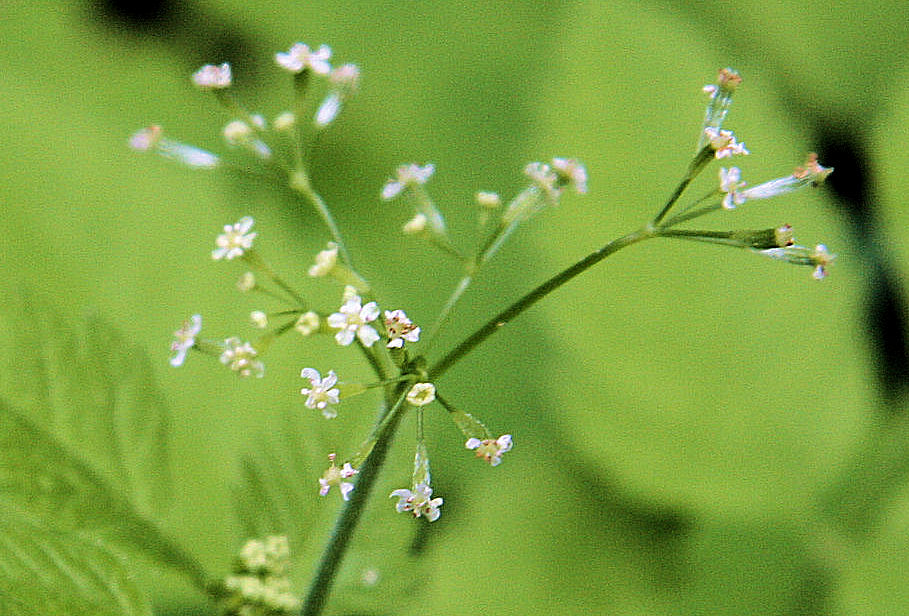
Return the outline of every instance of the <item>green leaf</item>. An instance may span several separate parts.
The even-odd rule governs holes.
[[[63,533],[47,528],[36,520],[10,507],[0,507],[0,601],[0,613],[11,616],[31,616],[35,614],[53,614],[57,616],[151,616],[151,610],[147,600],[130,575],[121,557],[102,541],[76,533]]]
[[[47,302],[30,292],[20,292],[18,305],[2,315],[0,339],[11,352],[0,359],[7,367],[0,375],[0,394],[28,411],[28,416],[71,452],[77,452],[94,471],[116,489],[128,494],[135,507],[144,514],[157,513],[169,499],[171,480],[168,449],[169,415],[146,354],[128,342],[113,326],[96,316],[87,318],[78,332],[71,328]]]

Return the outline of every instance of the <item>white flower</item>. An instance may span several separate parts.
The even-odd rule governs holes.
[[[407,402],[415,406],[424,406],[434,401],[436,389],[432,383],[423,382],[414,384],[408,393],[406,397]]]
[[[300,43],[295,43],[287,53],[277,53],[275,57],[277,64],[289,71],[295,73],[299,73],[308,68],[316,73],[326,75],[332,70],[328,61],[331,56],[331,49],[326,45],[321,45],[317,51],[312,51],[307,45]]]
[[[239,559],[245,571],[254,572],[266,569],[268,565],[268,558],[266,552],[265,544],[261,541],[253,539],[246,542],[239,552]]]
[[[170,360],[170,364],[175,367],[179,367],[184,363],[187,352],[195,343],[195,338],[201,330],[201,315],[191,315],[190,319],[184,322],[181,328],[174,333],[175,338],[170,349],[176,353]]]
[[[719,174],[720,180],[720,191],[726,193],[723,199],[722,204],[723,208],[730,210],[735,209],[736,206],[744,203],[746,199],[740,191],[747,184],[741,180],[741,173],[739,168],[735,167],[728,168],[720,168]]]
[[[804,166],[797,167],[791,175],[765,182],[741,192],[742,199],[765,199],[788,193],[801,188],[811,186],[816,186],[823,182],[834,169],[823,167],[818,163],[816,154],[810,152]]]
[[[561,182],[568,186],[572,186],[577,193],[582,194],[587,193],[587,173],[585,168],[577,159],[553,158],[552,163],[552,168],[558,176]]]
[[[560,194],[560,191],[557,185],[558,177],[549,165],[537,162],[533,162],[526,165],[524,172],[547,196],[551,200],[557,200]]]
[[[349,500],[349,494],[354,488],[354,483],[342,480],[355,476],[359,471],[355,469],[347,462],[339,469],[335,464],[335,455],[333,452],[329,457],[331,464],[319,480],[320,488],[319,492],[321,496],[327,495],[332,486],[337,486],[341,493],[343,500]]]
[[[427,216],[421,213],[417,213],[413,218],[403,225],[402,230],[403,233],[409,235],[415,235],[424,231],[428,223],[428,219]]]
[[[242,218],[238,222],[233,225],[224,225],[224,234],[217,236],[216,243],[218,248],[212,251],[212,258],[216,260],[223,259],[229,260],[243,255],[245,251],[251,249],[253,240],[257,234],[248,232],[254,223],[253,218],[247,216]]]
[[[369,302],[364,306],[360,305],[362,301],[359,295],[353,294],[349,295],[345,292],[345,300],[339,311],[328,316],[327,322],[330,327],[339,330],[334,337],[340,345],[346,346],[352,343],[355,335],[365,347],[371,347],[380,337],[374,328],[367,324],[379,318],[379,309],[376,302]]]
[[[492,210],[498,208],[501,204],[501,198],[496,192],[481,192],[476,193],[475,199],[477,204],[481,207]]]
[[[256,359],[258,353],[249,342],[243,342],[238,338],[232,337],[225,340],[223,344],[225,348],[220,357],[221,363],[227,365],[232,370],[236,372],[243,377],[255,376],[261,378],[264,374],[264,366],[260,360]]]
[[[712,127],[704,128],[704,133],[711,147],[715,152],[715,159],[727,158],[736,155],[747,155],[751,153],[745,147],[744,142],[737,142],[732,131],[724,130],[718,130]]]
[[[291,112],[283,112],[276,117],[273,122],[274,129],[277,131],[288,131],[296,124],[296,116]]]
[[[512,449],[512,439],[511,435],[505,434],[494,440],[490,439],[482,440],[475,438],[468,439],[465,445],[467,449],[476,450],[477,457],[483,458],[493,466],[497,466],[501,461],[501,456]]]
[[[384,323],[389,340],[387,344],[387,348],[402,348],[405,341],[410,342],[418,342],[421,328],[413,325],[411,321],[402,310],[384,311],[385,319]]]
[[[812,277],[817,280],[823,280],[827,275],[827,267],[835,260],[836,255],[829,252],[825,244],[817,244],[813,249],[804,246],[796,245],[762,250],[758,251],[765,256],[798,265],[805,265],[813,267]]]
[[[319,330],[321,322],[319,315],[313,311],[308,311],[300,316],[294,326],[294,327],[302,336],[308,336]]]
[[[229,87],[232,82],[230,64],[224,63],[219,66],[211,65],[205,65],[192,75],[192,79],[197,86],[203,89],[220,89]]]
[[[130,147],[139,151],[147,151],[157,147],[163,135],[163,130],[161,126],[153,125],[139,130],[130,137]]]
[[[425,184],[434,172],[434,164],[428,164],[422,167],[416,164],[400,165],[396,171],[396,178],[388,180],[383,189],[381,195],[383,200],[390,200],[399,195],[406,187]]]
[[[443,498],[438,498],[432,499],[432,488],[424,483],[420,483],[414,487],[413,491],[406,489],[401,489],[393,491],[389,496],[400,499],[395,508],[399,512],[411,512],[416,519],[424,515],[430,523],[438,519],[440,515],[439,507],[443,504]]]
[[[257,310],[250,313],[250,321],[253,327],[260,329],[265,329],[268,325],[268,319],[266,313]]]
[[[310,380],[311,387],[301,389],[301,394],[307,396],[305,404],[308,408],[321,410],[323,415],[329,419],[336,417],[338,412],[328,405],[335,405],[340,402],[339,398],[340,390],[334,386],[337,382],[337,374],[331,370],[323,379],[318,371],[312,368],[304,368],[301,372],[301,377]]]
[[[247,142],[253,133],[253,129],[246,122],[239,120],[235,120],[230,122],[224,127],[223,132],[226,141],[232,145],[236,145]]]
[[[309,268],[308,272],[309,276],[316,277],[322,277],[328,275],[335,267],[337,263],[338,251],[338,245],[334,242],[328,242],[327,249],[320,251],[316,256],[314,265]]]

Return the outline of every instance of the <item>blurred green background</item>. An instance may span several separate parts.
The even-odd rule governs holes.
[[[840,257],[822,284],[803,269],[720,248],[654,241],[620,253],[540,304],[481,347],[438,384],[451,400],[484,419],[495,433],[512,432],[517,446],[494,471],[465,454],[460,434],[438,408],[428,418],[435,490],[446,499],[441,519],[426,530],[397,514],[383,494],[408,483],[413,452],[413,419],[406,420],[331,604],[331,613],[561,614],[895,614],[909,612],[909,504],[902,284],[909,254],[905,247],[909,101],[906,2],[435,2],[254,2],[231,0],[151,3],[146,13],[110,2],[5,3],[0,28],[0,143],[3,307],[13,306],[23,285],[41,292],[73,323],[92,311],[107,318],[150,355],[171,409],[175,491],[164,526],[215,574],[224,574],[245,536],[231,505],[241,455],[262,445],[290,415],[297,424],[313,497],[301,517],[296,575],[302,588],[340,502],[314,495],[327,451],[350,455],[367,431],[374,410],[367,395],[350,402],[330,424],[301,404],[299,368],[337,369],[346,380],[367,379],[367,366],[328,339],[284,339],[269,352],[265,379],[241,382],[215,362],[192,356],[180,371],[167,366],[171,333],[188,314],[203,313],[205,334],[253,336],[246,315],[268,303],[236,293],[240,268],[208,258],[221,225],[253,215],[259,250],[311,297],[334,298],[337,289],[304,273],[329,236],[312,210],[262,183],[189,169],[128,150],[127,139],[137,129],[156,122],[172,137],[219,152],[225,116],[212,98],[194,88],[188,76],[203,63],[231,61],[238,91],[250,107],[271,118],[290,104],[289,81],[271,59],[295,41],[332,45],[333,63],[356,62],[364,73],[360,93],[311,152],[314,184],[332,206],[358,263],[386,307],[402,307],[419,324],[431,322],[458,276],[458,268],[397,231],[412,213],[401,203],[379,201],[381,185],[400,162],[436,163],[430,186],[460,246],[472,242],[474,191],[491,189],[509,197],[522,187],[524,163],[559,156],[577,157],[588,165],[590,190],[527,223],[465,295],[435,353],[454,343],[517,295],[653,214],[680,176],[693,149],[705,102],[700,89],[721,66],[735,66],[745,78],[728,123],[753,152],[740,166],[750,182],[785,175],[813,148],[836,170],[829,189],[752,205],[708,221],[720,228],[758,228],[790,223],[801,243],[825,242]],[[161,614],[211,613],[204,599],[177,578],[136,563]],[[360,589],[357,576],[370,567],[383,572],[378,586]],[[17,374],[5,375],[3,397],[17,404]]]

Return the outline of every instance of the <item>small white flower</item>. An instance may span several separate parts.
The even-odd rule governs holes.
[[[587,193],[587,174],[586,169],[577,159],[553,158],[552,163],[552,168],[558,176],[560,180],[563,184],[574,188],[577,193],[582,194]]]
[[[796,245],[762,250],[758,251],[765,256],[797,265],[805,265],[813,267],[812,277],[817,280],[823,280],[827,275],[827,267],[835,260],[836,255],[829,252],[825,244],[817,244],[813,249],[804,246]]]
[[[332,463],[319,480],[320,488],[319,492],[321,496],[327,495],[332,486],[337,486],[341,493],[343,500],[349,500],[349,494],[354,488],[354,483],[342,480],[355,476],[359,471],[353,468],[348,461],[339,469],[335,464],[335,454],[333,453],[328,456]]]
[[[339,330],[334,337],[340,345],[346,346],[352,343],[355,335],[365,347],[371,347],[380,337],[374,328],[367,324],[378,319],[379,313],[377,302],[370,302],[363,306],[360,296],[355,294],[349,296],[345,290],[345,300],[339,311],[328,316],[327,322],[330,327]]]
[[[229,87],[232,83],[230,64],[224,63],[219,66],[211,65],[206,65],[199,69],[192,77],[193,82],[199,87],[203,89],[221,89]]]
[[[434,173],[434,164],[428,164],[422,167],[416,164],[400,165],[396,171],[396,178],[388,180],[383,189],[381,195],[383,200],[390,200],[396,197],[407,187],[425,184]]]
[[[496,192],[481,192],[476,193],[475,199],[477,204],[481,207],[492,210],[498,208],[501,204],[501,198]]]
[[[338,412],[329,405],[336,405],[340,402],[339,398],[340,390],[334,387],[338,380],[335,371],[330,371],[323,379],[318,371],[312,368],[304,368],[301,372],[301,377],[310,380],[311,387],[301,389],[301,394],[308,397],[305,404],[308,408],[321,410],[323,415],[328,419],[336,417]]]
[[[264,365],[260,360],[256,359],[258,354],[249,342],[244,342],[234,336],[225,340],[223,344],[225,348],[220,357],[221,363],[227,365],[232,370],[236,372],[243,377],[255,376],[258,378],[264,377]]]
[[[732,131],[724,130],[718,130],[712,127],[704,128],[704,133],[711,147],[715,152],[715,158],[718,159],[728,158],[734,155],[747,155],[751,153],[745,147],[744,142],[737,142]]]
[[[266,551],[265,544],[261,541],[253,539],[246,542],[239,552],[239,559],[244,570],[248,572],[255,572],[266,569],[268,565],[268,557]]]
[[[720,178],[720,191],[726,193],[723,199],[722,204],[723,208],[729,210],[735,209],[736,206],[742,204],[747,200],[740,190],[747,184],[741,180],[741,173],[739,168],[735,167],[728,168],[720,168],[719,174]]]
[[[236,145],[248,142],[253,133],[252,127],[244,121],[239,120],[235,120],[230,122],[224,127],[223,132],[226,141],[232,145]]]
[[[407,316],[403,310],[384,311],[385,318],[384,322],[389,340],[387,344],[387,348],[402,348],[405,341],[410,342],[418,342],[421,328],[413,325],[412,321]]]
[[[492,466],[497,466],[501,461],[501,456],[512,449],[512,439],[511,435],[505,434],[494,440],[490,439],[482,440],[475,438],[468,439],[465,445],[467,449],[476,450],[477,457],[483,458]]]
[[[416,519],[424,515],[430,523],[438,519],[440,515],[439,507],[443,504],[443,498],[438,498],[432,499],[432,488],[424,483],[420,483],[414,487],[413,491],[406,489],[401,489],[393,491],[389,497],[400,499],[396,505],[396,509],[399,513],[404,512],[411,512]]]
[[[153,125],[148,127],[141,129],[132,135],[129,142],[131,148],[140,151],[148,151],[157,147],[163,136],[163,130],[161,126]]]
[[[434,401],[435,399],[435,386],[431,383],[422,382],[414,384],[408,393],[406,397],[407,402],[415,406],[424,406]]]
[[[524,172],[541,191],[549,203],[557,203],[562,191],[558,186],[559,178],[549,165],[537,162],[532,162],[525,166]]]
[[[274,129],[277,131],[288,131],[296,124],[296,116],[291,112],[283,112],[276,117],[273,122]]]
[[[310,267],[308,271],[309,276],[316,277],[322,277],[327,275],[336,267],[339,248],[335,242],[328,242],[327,249],[321,251],[316,255],[315,264]]]
[[[319,330],[321,323],[319,315],[313,311],[308,311],[300,316],[294,326],[294,327],[302,336],[308,336]]]
[[[296,43],[291,47],[287,53],[277,53],[275,57],[277,64],[289,71],[293,73],[299,73],[308,68],[316,73],[326,75],[332,70],[328,61],[331,56],[331,49],[326,45],[321,45],[318,50],[312,51],[307,45],[300,43]]]
[[[428,223],[428,218],[423,213],[417,213],[413,218],[403,225],[402,232],[407,235],[415,235],[424,231]]]
[[[189,320],[185,321],[180,329],[174,332],[174,340],[171,346],[171,350],[176,354],[170,359],[170,364],[175,367],[179,367],[184,363],[187,352],[195,343],[195,338],[201,330],[201,315],[196,314],[191,316]]]
[[[250,312],[250,321],[253,327],[260,329],[265,329],[268,325],[268,319],[266,313],[262,311],[257,311]]]
[[[238,222],[233,225],[224,225],[224,234],[217,236],[216,243],[218,248],[212,251],[212,258],[216,260],[224,259],[229,260],[243,255],[245,251],[251,249],[253,240],[257,234],[255,233],[248,233],[254,222],[253,218],[247,216],[242,218]]]

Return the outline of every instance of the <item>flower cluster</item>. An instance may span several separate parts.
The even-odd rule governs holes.
[[[250,540],[241,548],[233,573],[224,580],[226,596],[222,601],[224,613],[233,616],[283,616],[297,613],[301,606],[301,601],[292,591],[288,571],[290,551],[287,538],[283,536],[268,536],[264,541]]]
[[[345,462],[341,468],[338,468],[335,463],[336,455],[333,453],[328,456],[330,461],[330,465],[319,480],[320,488],[319,492],[321,496],[327,495],[332,487],[338,487],[342,497],[345,501],[349,499],[349,494],[354,488],[354,483],[346,480],[351,478],[358,474],[359,471],[353,468],[349,462]]]

